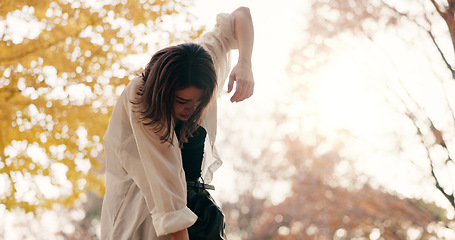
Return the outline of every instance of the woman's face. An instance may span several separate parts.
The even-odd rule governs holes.
[[[174,105],[174,109],[175,117],[180,120],[183,121],[188,120],[200,102],[200,98],[202,97],[203,91],[203,90],[192,86],[181,90],[177,90],[175,93]]]

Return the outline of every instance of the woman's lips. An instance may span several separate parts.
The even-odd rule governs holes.
[[[179,116],[183,119],[188,119],[189,118],[189,114],[179,114]]]

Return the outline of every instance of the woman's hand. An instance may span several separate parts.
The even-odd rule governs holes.
[[[189,240],[189,237],[187,229],[184,229],[177,232],[169,234],[171,235],[171,239],[174,240]]]
[[[251,63],[245,62],[239,62],[233,69],[230,75],[228,85],[228,93],[232,92],[234,85],[235,81],[235,92],[231,98],[231,102],[239,102],[244,100],[252,96],[254,89],[254,80],[252,71],[251,67]]]

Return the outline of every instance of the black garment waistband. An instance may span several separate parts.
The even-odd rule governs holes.
[[[212,185],[201,183],[197,181],[187,181],[187,188],[195,188],[211,190],[215,190],[215,187]]]

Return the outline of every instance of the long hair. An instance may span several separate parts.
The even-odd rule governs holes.
[[[167,47],[155,53],[141,75],[143,82],[137,92],[137,96],[136,100],[132,102],[141,115],[140,120],[144,125],[150,125],[154,132],[159,134],[161,142],[168,142],[172,144],[174,133],[175,115],[174,108],[175,92],[190,87],[195,87],[204,91],[199,103],[193,113],[188,120],[182,122],[182,126],[180,132],[180,146],[185,142],[197,128],[201,121],[204,113],[214,94],[216,86],[216,73],[214,68],[214,64],[208,52],[200,45],[193,43],[186,43],[175,46]]]

